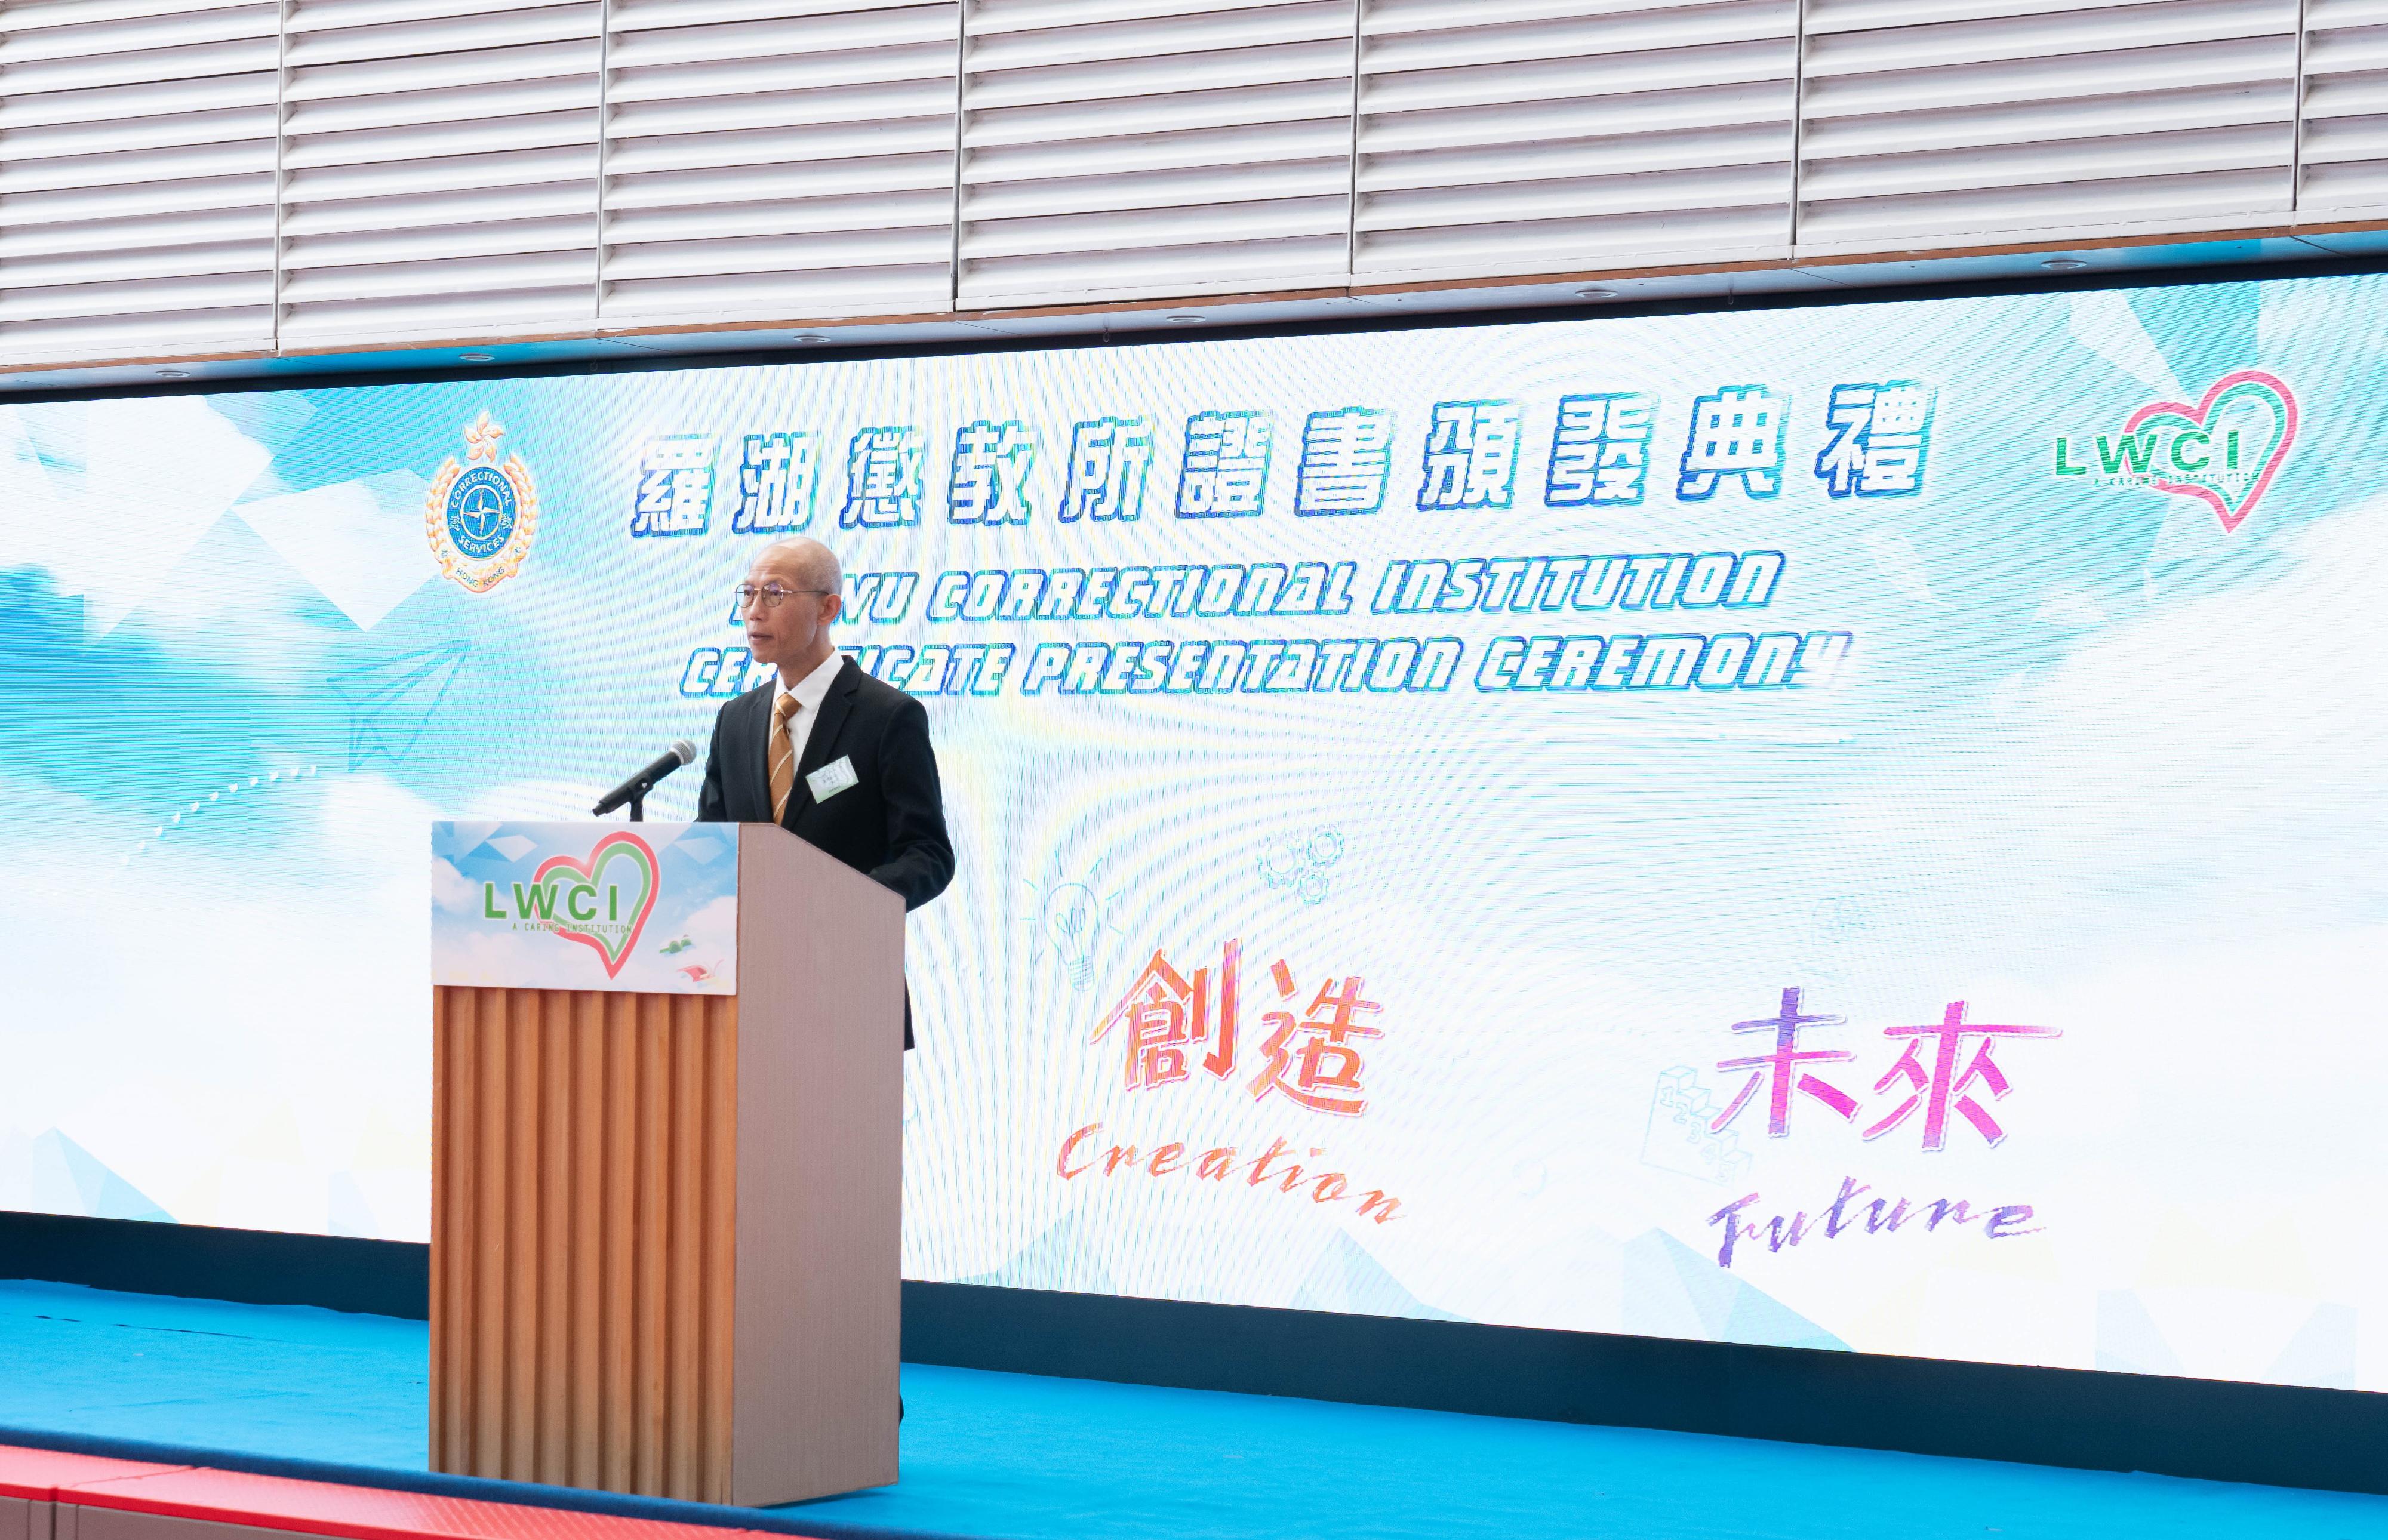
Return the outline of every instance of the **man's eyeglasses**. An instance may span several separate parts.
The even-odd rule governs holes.
[[[741,609],[759,608],[766,611],[774,609],[783,600],[794,594],[808,594],[827,597],[831,591],[825,590],[788,588],[777,583],[759,586],[750,583],[738,585],[734,591],[737,605]]]

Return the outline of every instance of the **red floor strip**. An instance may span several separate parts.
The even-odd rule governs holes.
[[[358,1540],[763,1540],[756,1532],[323,1483],[196,1467],[173,1467],[0,1445],[0,1496]]]
[[[159,1465],[78,1454],[0,1445],[0,1496],[40,1501],[54,1501],[59,1489],[85,1483],[156,1474],[188,1468]]]

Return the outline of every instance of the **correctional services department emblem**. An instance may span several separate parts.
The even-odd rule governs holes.
[[[464,466],[451,457],[444,461],[434,477],[426,501],[426,534],[443,574],[472,592],[485,593],[519,571],[537,530],[539,502],[533,476],[519,456],[510,455],[500,464],[497,443],[505,430],[483,411],[463,430],[468,451]]]

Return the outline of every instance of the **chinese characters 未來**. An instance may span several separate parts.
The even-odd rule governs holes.
[[[1872,1084],[1873,1092],[1904,1095],[1897,1106],[1862,1129],[1868,1142],[1891,1132],[1921,1110],[1923,1151],[1945,1149],[1950,1112],[1964,1119],[1992,1148],[2002,1142],[2007,1132],[1972,1090],[1978,1085],[1994,1100],[2004,1097],[2012,1087],[1992,1055],[2001,1040],[2057,1038],[2063,1034],[2057,1028],[1966,1021],[1967,1004],[1950,1001],[1938,1023],[1887,1028],[1882,1035],[1906,1043],[1897,1061]],[[1734,1032],[1772,1032],[1772,1052],[1717,1062],[1718,1070],[1748,1072],[1738,1091],[1709,1124],[1710,1131],[1722,1131],[1755,1097],[1761,1085],[1768,1088],[1768,1133],[1772,1139],[1788,1137],[1795,1093],[1809,1097],[1848,1123],[1858,1119],[1859,1101],[1816,1072],[1821,1066],[1855,1061],[1857,1054],[1846,1049],[1801,1048],[1798,1040],[1803,1029],[1844,1026],[1844,1016],[1801,1011],[1801,990],[1784,989],[1776,1016],[1732,1024]]]

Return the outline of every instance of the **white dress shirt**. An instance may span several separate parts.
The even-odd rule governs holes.
[[[773,710],[779,710],[779,701],[793,694],[802,708],[788,719],[788,729],[794,764],[801,765],[812,728],[827,694],[845,658],[842,651],[832,650],[829,658],[792,687],[781,675]]]

